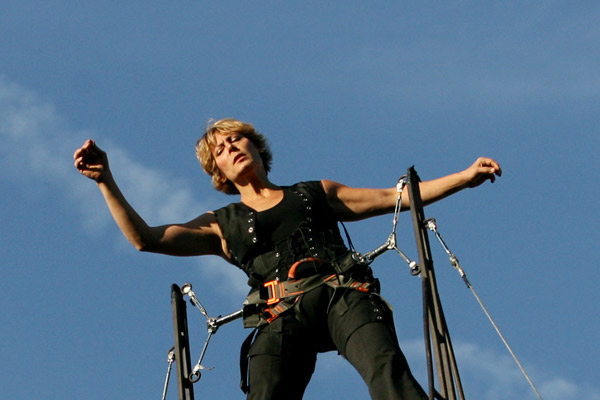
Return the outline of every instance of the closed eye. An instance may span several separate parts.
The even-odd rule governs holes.
[[[226,142],[231,144],[232,143],[239,141],[243,138],[243,135],[237,134],[235,135],[231,135],[226,138]],[[221,155],[226,147],[227,146],[223,143],[222,143],[215,146],[215,155],[217,156]]]

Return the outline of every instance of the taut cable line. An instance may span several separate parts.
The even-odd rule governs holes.
[[[413,276],[420,275],[422,280],[424,323],[424,330],[428,377],[429,399],[452,400],[464,400],[464,395],[453,350],[436,284],[426,231],[422,223],[424,219],[423,210],[418,183],[419,179],[413,167],[408,169],[407,174],[399,179],[396,188],[398,194],[394,214],[392,231],[385,243],[373,250],[362,255],[357,255],[358,260],[369,264],[378,256],[389,250],[395,250],[409,266]],[[396,239],[396,230],[401,209],[402,194],[406,185],[408,186],[411,212],[419,256],[419,263],[409,259],[397,246]],[[439,387],[439,391],[435,389],[433,372],[434,366],[434,355]]]
[[[490,322],[502,341],[535,393],[540,400],[542,400],[542,397],[512,349],[480,298],[468,279],[464,270],[461,266],[457,257],[449,249],[438,230],[435,218],[430,218],[424,221],[426,228],[433,232],[446,253],[452,266],[457,270],[461,277],[476,299]]]
[[[431,280],[435,284],[429,247],[429,243],[425,234],[426,229],[432,231],[448,256],[452,267],[456,269],[465,283],[472,293],[490,322],[538,398],[542,400],[542,396],[527,373],[467,277],[457,258],[449,249],[438,230],[435,218],[424,219],[420,195],[418,191],[418,177],[412,166],[407,174],[399,179],[396,187],[398,194],[393,220],[393,226],[392,231],[385,243],[373,250],[364,254],[358,254],[358,260],[370,264],[378,256],[389,250],[396,250],[403,260],[409,265],[412,275],[421,275],[424,280],[424,297],[432,296],[437,297],[437,288],[431,286]],[[464,399],[451,345],[444,344],[450,340],[441,309],[441,302],[430,310],[424,309],[426,338],[425,336],[427,354],[430,397],[447,398],[454,399],[455,394],[452,388],[456,384],[460,398]],[[396,231],[400,212],[402,192],[408,183],[411,195],[411,212],[421,260],[420,265],[411,260],[397,247],[396,238]],[[433,388],[432,379],[433,368],[431,357],[432,338],[435,342],[441,334],[441,344],[432,343],[436,353],[438,365],[438,376],[441,386],[442,396]],[[430,298],[423,303],[425,307],[432,307]],[[430,277],[423,276],[424,265],[429,272]]]
[[[199,381],[201,377],[201,370],[209,370],[214,369],[203,366],[202,362],[206,353],[212,335],[216,333],[219,327],[242,317],[243,315],[243,308],[224,316],[215,317],[211,317],[194,292],[190,283],[186,283],[180,288],[175,284],[172,285],[171,294],[171,299],[173,311],[173,317],[175,345],[168,353],[168,366],[163,391],[162,400],[166,399],[168,384],[173,363],[177,362],[177,373],[179,400],[194,400],[193,384]],[[194,368],[191,367],[186,305],[183,299],[184,295],[188,297],[190,301],[205,317],[207,321],[207,328],[208,334],[202,349],[199,359]]]
[[[214,317],[210,317],[206,310],[200,302],[192,289],[192,285],[190,283],[186,283],[181,288],[181,292],[189,297],[191,302],[207,319],[207,328],[208,334],[204,344],[198,361],[192,370],[188,379],[193,383],[197,382],[201,377],[201,370],[210,370],[214,367],[206,367],[202,365],[202,362],[206,353],[210,341],[213,334],[215,334],[220,326],[237,319],[243,317],[243,309],[241,309],[225,316]]]

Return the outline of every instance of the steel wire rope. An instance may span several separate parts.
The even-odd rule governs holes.
[[[448,256],[451,264],[459,273],[463,280],[474,296],[488,319],[520,370],[539,399],[542,400],[542,397],[530,377],[514,352],[491,315],[468,279],[464,270],[461,266],[457,258],[450,250],[443,239],[437,228],[437,222],[433,217],[424,221],[425,226],[434,233],[438,241],[441,245]]]

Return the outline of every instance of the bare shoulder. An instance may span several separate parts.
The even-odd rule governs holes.
[[[326,195],[329,197],[331,196],[336,197],[337,193],[345,188],[349,188],[349,187],[338,182],[330,180],[325,179],[321,179],[321,183]]]
[[[197,218],[191,222],[195,223],[201,229],[205,230],[213,239],[215,244],[219,243],[218,244],[218,250],[217,255],[218,255],[229,261],[231,260],[231,254],[228,247],[226,239],[222,230],[220,226],[217,218],[214,212],[210,211],[201,215]]]
[[[202,214],[188,222],[183,225],[188,226],[186,227],[193,229],[206,229],[208,234],[208,231],[215,229],[220,230],[217,219],[213,211],[209,211]]]
[[[392,209],[395,203],[394,190],[389,188],[384,189],[364,188],[354,188],[341,183],[329,180],[321,180],[323,188],[326,194],[327,200],[334,213],[343,221],[357,220],[387,213]]]
[[[347,200],[343,199],[352,191],[352,188],[338,182],[330,180],[322,179],[321,182],[323,189],[325,193],[328,204],[335,210],[339,210],[340,208],[344,208],[343,203]]]

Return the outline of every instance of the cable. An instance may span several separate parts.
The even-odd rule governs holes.
[[[457,258],[450,250],[439,233],[437,228],[437,224],[435,218],[431,218],[424,221],[425,227],[433,232],[447,254],[451,264],[459,273],[463,279],[467,287],[469,288],[502,341],[514,360],[539,399],[542,400],[542,397],[517,357],[510,346],[502,333],[478,295],[472,285],[467,278],[466,274],[460,264]]]
[[[189,377],[190,382],[195,383],[201,378],[201,370],[211,370],[214,368],[201,365],[209,345],[212,335],[215,334],[220,326],[242,317],[243,315],[243,308],[237,311],[222,317],[210,317],[208,313],[198,299],[192,288],[191,283],[186,283],[181,288],[182,295],[187,295],[190,299],[191,303],[206,317],[208,334],[204,344],[198,361],[194,367]]]
[[[170,376],[172,368],[172,364],[174,363],[175,359],[175,347],[173,347],[169,350],[167,360],[168,365],[167,370],[167,371],[163,388],[163,391],[161,399],[164,400],[166,399],[168,388]]]

